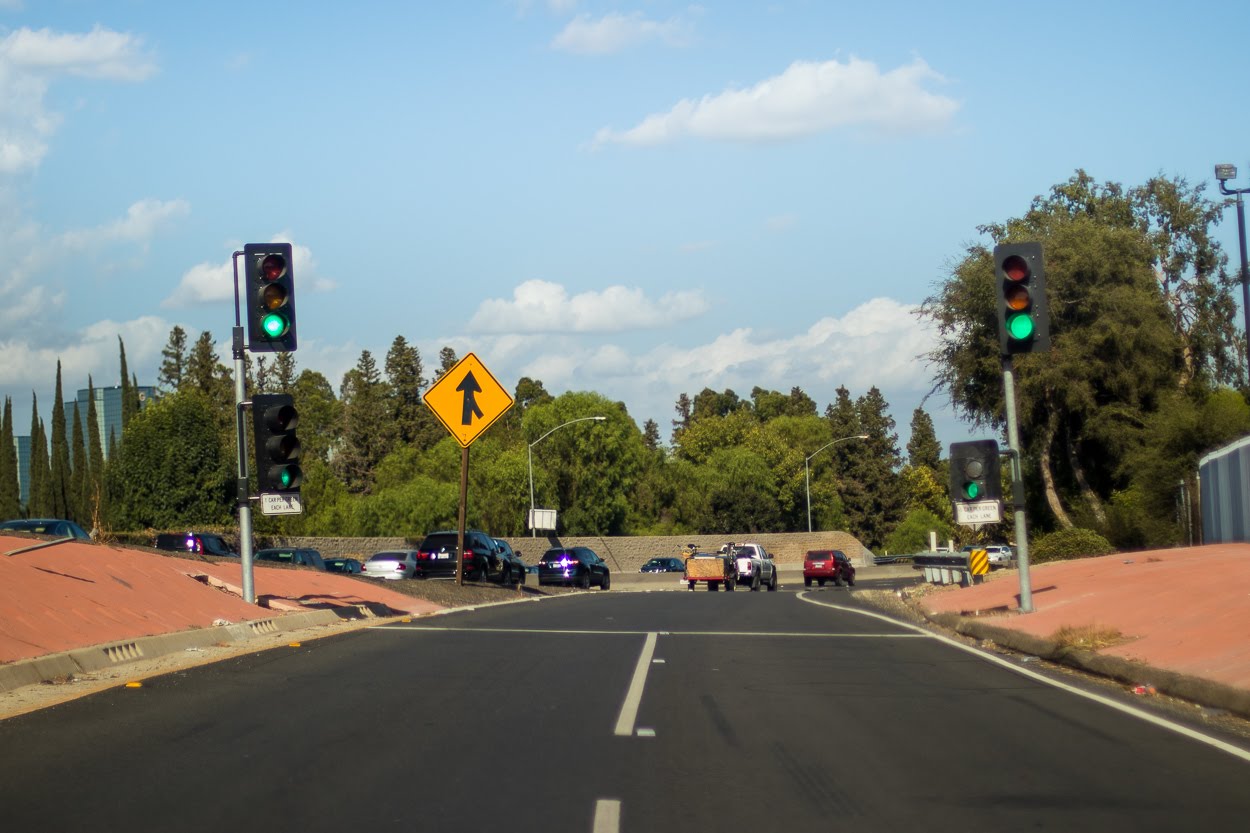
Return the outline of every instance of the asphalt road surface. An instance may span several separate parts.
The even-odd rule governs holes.
[[[179,831],[505,831],[617,833],[1042,830],[1073,831],[1236,830],[1250,817],[1249,758],[1025,676],[908,628],[827,604],[855,607],[854,592],[831,588],[808,593],[592,593],[436,617],[354,632],[169,675],[0,722],[0,831]]]

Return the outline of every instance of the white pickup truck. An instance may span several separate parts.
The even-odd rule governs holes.
[[[722,552],[732,555],[736,568],[737,584],[749,586],[752,591],[758,591],[762,585],[770,591],[776,591],[778,584],[778,579],[775,562],[772,556],[762,545],[755,543],[744,543],[738,544],[730,543],[721,548]]]

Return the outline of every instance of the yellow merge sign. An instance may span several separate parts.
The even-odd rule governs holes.
[[[425,403],[459,443],[466,448],[513,405],[514,400],[473,353],[468,353],[428,389],[423,398]]]

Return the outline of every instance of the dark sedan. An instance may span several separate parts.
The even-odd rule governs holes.
[[[527,569],[519,554],[515,552],[506,541],[496,538],[494,541],[499,561],[499,580],[501,584],[525,584]]]
[[[684,572],[684,562],[681,558],[675,557],[658,557],[651,559],[642,566],[639,572],[646,573],[679,572]]]
[[[60,538],[74,538],[82,540],[91,540],[91,536],[78,525],[71,521],[62,519],[16,519],[0,523],[0,530],[11,530],[53,536]]]
[[[576,586],[588,590],[592,585],[606,591],[610,588],[610,571],[606,563],[589,547],[553,548],[544,553],[538,563],[539,585],[559,584]]]
[[[360,574],[362,571],[362,564],[358,559],[352,558],[344,558],[332,557],[323,559],[327,572],[333,572],[351,574]]]

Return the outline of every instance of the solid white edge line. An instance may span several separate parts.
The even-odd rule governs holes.
[[[620,825],[620,815],[621,801],[614,799],[599,799],[596,803],[592,833],[618,833]]]
[[[1022,667],[1015,663],[907,622],[903,622],[875,612],[847,607],[807,598],[806,592],[800,592],[797,597],[802,601],[842,611],[872,617],[912,630],[1000,666],[1020,675],[1098,703],[1217,749],[1250,763],[1250,752],[1204,733],[1130,705],[1125,704],[1099,694],[1075,687]]]
[[[632,736],[639,706],[657,639],[657,633],[651,631],[646,637],[643,648],[635,668],[632,679],[616,723],[614,734],[618,736]]]

